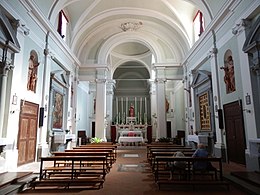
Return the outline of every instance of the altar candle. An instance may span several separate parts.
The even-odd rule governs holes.
[[[145,96],[145,113],[147,113],[147,98]]]
[[[123,97],[121,97],[121,109],[123,115]]]
[[[128,107],[128,97],[126,97],[126,110],[125,108],[126,113],[126,117],[127,117],[129,113],[129,111],[127,115]]]
[[[118,97],[116,97],[116,114],[118,114]]]
[[[134,99],[135,103],[135,107],[134,105],[135,113],[134,111],[135,115],[137,111],[137,103],[136,96]]]
[[[140,116],[142,116],[142,97],[140,97]]]

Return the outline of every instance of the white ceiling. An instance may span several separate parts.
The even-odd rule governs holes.
[[[57,17],[60,10],[63,10],[68,18],[69,22],[70,33],[67,37],[67,43],[71,49],[78,58],[82,67],[93,67],[93,64],[102,65],[108,65],[113,72],[121,65],[130,62],[134,65],[134,61],[138,65],[142,64],[149,69],[152,63],[156,63],[161,64],[165,63],[172,64],[180,64],[194,43],[193,30],[193,19],[198,10],[202,10],[205,21],[205,28],[209,24],[217,13],[225,4],[227,0],[124,0],[34,0],[35,3],[47,17],[54,26],[57,26]]]

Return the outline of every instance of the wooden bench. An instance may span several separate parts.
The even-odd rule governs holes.
[[[107,144],[109,145],[101,144],[89,144],[85,145],[82,145],[77,147],[73,147],[73,149],[103,149],[101,148],[105,149],[112,148],[114,151],[115,159],[117,156],[117,144]]]
[[[222,185],[229,186],[228,182],[227,182],[223,180],[222,165],[222,159],[217,157],[202,158],[186,157],[160,156],[156,156],[155,158],[156,162],[154,174],[155,174],[155,182],[159,185],[159,189],[162,184],[171,184],[185,185],[185,184],[194,186],[197,185],[209,184],[212,185]],[[166,172],[170,172],[167,170],[165,170],[165,167],[160,165],[167,163],[168,162],[173,162],[176,161],[185,161],[186,163],[186,169],[184,170],[186,175],[185,180],[176,180],[170,181],[167,179],[162,179],[161,176]],[[198,161],[205,162],[217,162],[218,164],[218,169],[212,170],[208,170],[205,172],[201,171],[193,170],[193,163]],[[211,181],[210,179],[201,177],[201,174],[206,174],[204,175],[214,174],[215,177],[211,177]],[[198,173],[199,174],[201,179],[199,179],[195,177]]]
[[[148,161],[151,163],[154,159],[153,153],[158,152],[158,153],[160,152],[164,153],[162,152],[170,152],[174,153],[178,151],[183,152],[183,153],[186,152],[188,154],[193,152],[194,154],[195,150],[194,149],[188,148],[182,147],[184,148],[150,148],[149,154]]]
[[[113,162],[111,158],[110,159],[110,154],[112,154],[108,151],[99,151],[101,152],[95,151],[83,151],[71,150],[73,151],[57,152],[53,152],[53,155],[58,156],[105,156],[106,158],[106,167],[105,165],[106,172],[110,172],[109,171],[112,166],[112,162]],[[99,164],[103,165],[103,162],[94,162],[96,161],[91,162],[87,161],[88,162],[84,162],[78,161],[80,162],[76,162],[76,166],[78,164],[84,165],[85,164],[93,164],[97,165]],[[59,162],[59,164],[63,163],[64,164],[68,164],[68,162],[67,162],[61,161],[63,162]]]
[[[80,186],[85,189],[87,188],[85,187],[89,187],[92,189],[96,188],[99,189],[103,187],[104,179],[96,178],[85,178],[83,179],[56,179],[42,180],[34,181],[31,185],[32,188],[38,187],[55,186],[60,186],[69,189],[71,185],[72,186]]]
[[[106,171],[106,156],[79,156],[73,155],[75,156],[57,156],[41,157],[40,171],[39,178],[31,183],[31,187],[36,188],[34,187],[47,186],[64,186],[65,188],[69,188],[69,186],[82,186],[80,185],[96,187],[100,188],[103,184],[105,179]],[[81,165],[84,162],[102,162],[102,170],[100,174],[94,175],[92,171],[86,171]],[[58,167],[59,163],[56,162],[63,162],[61,161],[69,162],[71,165],[64,167]],[[53,167],[45,167],[44,164],[46,162],[53,162]],[[45,177],[49,174],[53,175],[50,177]],[[76,165],[76,161],[80,163],[80,165]],[[56,178],[55,176],[56,173]]]
[[[150,153],[151,155],[150,151],[153,149],[172,149],[170,148],[175,149],[180,149],[180,150],[184,148],[187,149],[192,149],[191,147],[187,147],[179,145],[169,144],[149,144],[146,146],[147,150],[147,159],[151,158],[150,157]]]
[[[66,149],[65,152],[107,152],[109,153],[109,157],[108,155],[110,162],[111,166],[116,160],[116,154],[114,148],[75,148],[73,149]]]
[[[178,151],[179,151],[181,150],[174,151],[170,151],[165,150],[161,151],[153,151],[151,154],[151,158],[150,163],[153,171],[154,171],[154,167],[156,163],[155,160],[157,156],[174,156],[174,154]],[[187,156],[191,157],[193,155],[194,151],[192,150],[185,150],[187,151],[183,150],[185,151],[181,151],[185,156]]]

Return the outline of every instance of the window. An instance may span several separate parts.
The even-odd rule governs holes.
[[[60,10],[59,14],[58,23],[58,32],[65,41],[66,41],[67,30],[68,22],[69,24],[68,19],[62,10],[61,12]]]
[[[202,33],[204,32],[204,20],[203,15],[201,11],[198,11],[195,16],[193,21],[194,27],[194,33],[195,41],[197,41]]]

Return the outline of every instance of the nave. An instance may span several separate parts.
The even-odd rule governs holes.
[[[28,190],[21,194],[88,194],[102,195],[119,194],[137,194],[135,195],[144,194],[159,195],[163,194],[167,194],[171,193],[183,195],[188,194],[209,194],[209,193],[213,195],[230,194],[242,195],[247,193],[230,183],[229,190],[218,186],[212,186],[203,188],[199,187],[196,187],[195,190],[188,186],[172,187],[163,188],[159,190],[157,185],[154,180],[154,176],[152,172],[151,173],[151,168],[147,160],[146,146],[118,146],[117,154],[117,158],[105,180],[103,188],[96,190],[78,190],[55,188],[52,189]],[[223,172],[224,176],[228,174],[232,171],[244,171],[245,167],[237,164],[229,163],[223,163]],[[32,171],[39,172],[39,162],[27,165],[18,167],[18,171]]]

